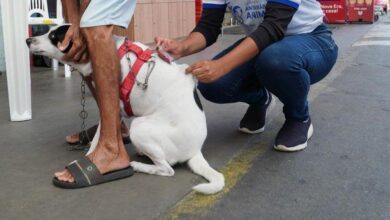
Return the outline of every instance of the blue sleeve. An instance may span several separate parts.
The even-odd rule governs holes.
[[[225,0],[203,0],[203,9],[225,9],[227,4]]]
[[[268,0],[268,3],[276,3],[287,6],[291,7],[295,9],[299,9],[298,8],[301,3],[301,0]]]

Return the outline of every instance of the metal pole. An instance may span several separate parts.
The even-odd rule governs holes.
[[[23,121],[32,119],[31,100],[31,82],[30,73],[29,52],[24,40],[28,37],[28,1],[24,0],[1,0],[1,13],[3,25],[4,43],[6,65],[6,69],[8,90],[11,121]]]

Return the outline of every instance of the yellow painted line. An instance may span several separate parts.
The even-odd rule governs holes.
[[[225,175],[225,185],[224,189],[220,193],[213,195],[203,195],[198,193],[192,192],[187,195],[172,208],[168,210],[165,214],[161,219],[167,220],[171,220],[180,219],[181,216],[190,215],[204,215],[213,207],[220,201],[223,196],[230,192],[230,191],[249,170],[252,166],[254,160],[265,153],[267,148],[263,145],[256,145],[242,151],[232,158],[222,170],[221,172]]]

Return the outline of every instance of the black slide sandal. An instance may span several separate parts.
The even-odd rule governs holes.
[[[68,142],[67,143],[71,145],[89,145],[93,138],[96,133],[98,126],[98,124],[95,125],[79,133],[79,141],[74,143]],[[125,145],[131,143],[130,137],[128,136],[124,137],[123,138],[123,142]]]
[[[53,179],[53,184],[59,188],[70,189],[74,189],[88,187],[108,182],[125,178],[132,176],[134,174],[134,170],[131,166],[118,170],[112,171],[102,175],[97,168],[87,157],[84,157],[79,160],[73,162],[69,164],[66,168],[72,175],[75,181],[71,183],[69,182],[65,182],[58,180],[55,176]]]

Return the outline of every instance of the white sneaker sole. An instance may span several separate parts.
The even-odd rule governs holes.
[[[300,151],[306,148],[307,147],[307,143],[309,139],[310,139],[313,134],[314,128],[313,130],[313,125],[311,124],[308,131],[307,137],[308,137],[306,141],[302,144],[295,146],[291,147],[287,147],[283,145],[274,145],[274,149],[278,151],[289,152],[293,152]]]
[[[257,130],[249,130],[248,128],[242,127],[244,128],[239,127],[238,130],[243,133],[250,134],[258,134],[264,132],[265,128],[265,126],[263,126],[263,127]],[[272,97],[271,103],[269,105],[266,111],[266,116],[270,113],[274,106],[276,102],[275,99],[275,97]]]
[[[243,133],[250,134],[258,134],[264,132],[265,128],[265,126],[257,130],[255,130],[253,131],[246,128],[238,128],[239,131]]]

